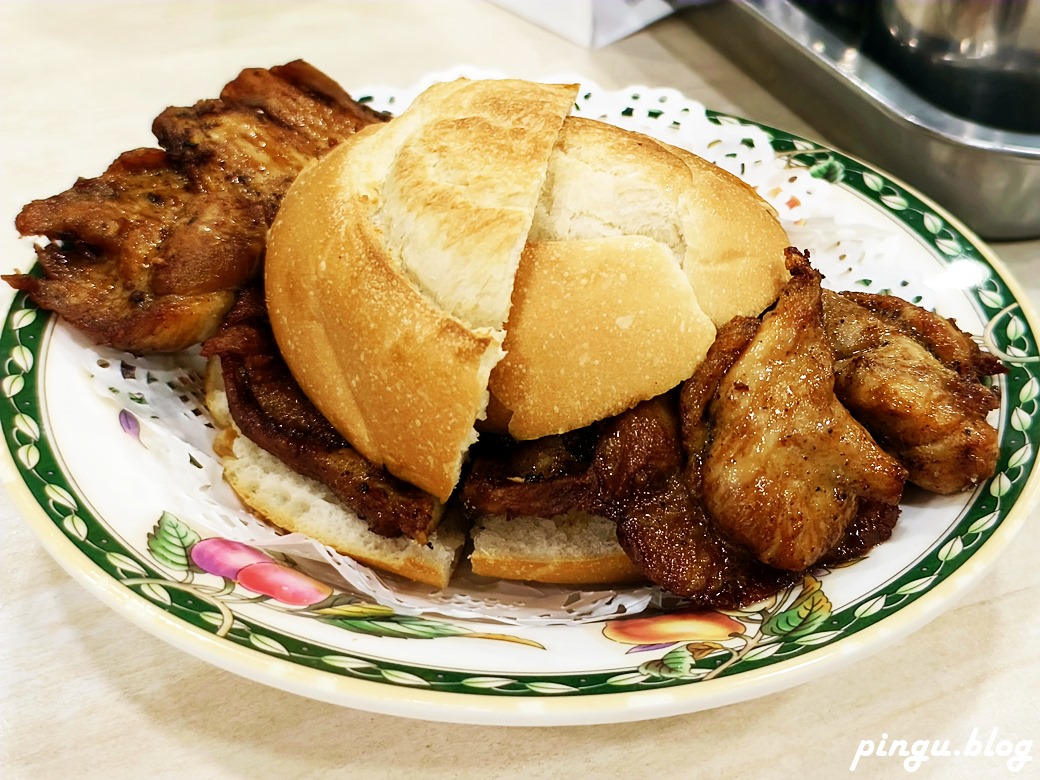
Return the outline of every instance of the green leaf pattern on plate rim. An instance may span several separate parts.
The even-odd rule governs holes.
[[[987,323],[983,336],[988,347],[1008,364],[1001,415],[1001,455],[996,476],[978,490],[956,527],[900,577],[835,613],[817,577],[811,577],[758,608],[730,614],[747,629],[732,634],[728,644],[696,643],[671,645],[654,658],[639,662],[627,657],[628,668],[604,672],[505,676],[403,664],[352,654],[280,632],[236,613],[236,604],[248,600],[231,582],[199,591],[186,557],[194,532],[184,524],[163,528],[159,521],[143,545],[151,558],[127,548],[72,492],[46,434],[41,431],[41,400],[38,352],[54,317],[38,310],[22,293],[15,297],[0,334],[0,419],[16,468],[38,504],[71,543],[100,569],[162,610],[202,630],[252,650],[330,673],[401,686],[500,696],[554,697],[641,690],[694,683],[780,663],[842,640],[890,616],[922,596],[961,567],[998,528],[1005,513],[1020,494],[1036,462],[1035,442],[1040,441],[1040,385],[1037,340],[1003,280],[994,272],[969,293]],[[853,159],[799,137],[759,125],[770,136],[775,153],[793,167],[800,167],[856,191],[893,215],[948,261],[965,258],[989,265],[968,239],[910,192]],[[310,610],[301,615],[349,630],[373,633],[398,641],[467,635],[490,639],[511,639],[506,635],[482,635],[463,623],[396,615],[338,594],[325,615]],[[737,118],[709,111],[709,118],[720,125],[751,124]]]

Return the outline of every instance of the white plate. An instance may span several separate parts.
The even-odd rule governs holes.
[[[635,87],[610,94],[586,83],[577,111],[636,126],[691,148],[742,174],[779,208],[796,244],[809,248],[831,287],[893,291],[953,317],[1005,360],[1010,372],[998,379],[1003,401],[994,419],[1000,429],[1001,453],[997,474],[971,494],[943,498],[909,490],[894,537],[856,565],[816,574],[768,603],[741,612],[649,614],[603,621],[548,625],[407,614],[364,597],[313,585],[278,552],[244,575],[243,560],[219,577],[190,563],[208,526],[184,508],[184,496],[196,487],[146,451],[133,433],[132,412],[97,393],[84,367],[90,346],[54,318],[16,296],[0,334],[0,415],[10,456],[6,483],[46,548],[81,583],[131,620],[182,650],[251,679],[325,701],[378,712],[452,722],[531,725],[602,723],[659,717],[724,705],[796,685],[886,646],[934,618],[982,575],[1024,520],[1039,488],[1036,452],[1040,439],[1040,359],[1035,321],[1011,278],[991,253],[951,217],[883,172],[805,139],[709,111],[672,91]],[[382,89],[355,92],[398,111],[412,93]],[[270,587],[277,577],[298,582],[299,603]]]

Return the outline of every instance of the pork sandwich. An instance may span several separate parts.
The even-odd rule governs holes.
[[[420,519],[397,533],[370,527],[377,510],[350,512],[313,476],[336,473],[335,457],[310,472],[283,454],[257,442],[226,408],[241,386],[212,372],[211,406],[226,430],[220,449],[229,480],[246,502],[279,527],[298,530],[370,564],[436,585],[445,585],[467,537],[442,510],[457,491],[477,437],[520,442],[559,440],[671,390],[693,374],[715,339],[716,329],[737,315],[756,317],[775,301],[788,276],[783,253],[789,242],[772,209],[745,183],[685,150],[572,113],[578,86],[511,81],[461,81],[433,85],[392,121],[366,126],[302,171],[286,194],[267,238],[264,287],[271,332],[292,379],[328,425],[329,440],[364,457],[341,468],[361,502],[378,494],[410,497],[397,511]],[[486,516],[473,526],[471,562],[476,573],[549,581],[593,583],[641,576],[617,544],[613,522],[578,509],[552,517]],[[228,375],[230,351],[210,346]]]

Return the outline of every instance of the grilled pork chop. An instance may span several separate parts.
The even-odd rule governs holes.
[[[606,433],[597,452],[596,465],[604,513],[616,520],[618,539],[623,549],[652,582],[698,607],[737,608],[765,598],[798,580],[798,575],[765,565],[739,545],[730,543],[721,536],[685,477],[681,427],[673,399],[661,396],[620,415]]]
[[[139,149],[124,153],[100,177],[78,180],[68,191],[26,205],[16,219],[16,227],[23,236],[45,236],[50,242],[36,247],[42,276],[17,274],[2,277],[12,286],[27,293],[40,306],[55,311],[96,342],[137,353],[177,351],[211,336],[234,300],[234,291],[255,277],[261,267],[267,229],[286,190],[302,167],[359,129],[385,117],[353,101],[343,89],[307,63],[298,61],[270,69],[248,69],[225,87],[219,100],[204,100],[189,108],[168,108],[154,123],[153,130],[164,149]]]
[[[726,538],[705,508],[699,451],[707,440],[700,436],[705,403],[715,396],[720,380],[747,343],[746,335],[737,327],[723,326],[705,364],[705,370],[683,386],[680,406],[670,394],[644,403],[608,422],[596,451],[595,468],[600,494],[599,512],[616,519],[620,545],[651,581],[669,592],[684,597],[691,606],[729,609],[745,606],[768,597],[799,580],[802,574],[763,564],[750,550]],[[865,501],[834,547],[813,564],[822,566],[846,562],[865,555],[872,547],[888,539],[898,516],[898,506]]]
[[[214,331],[234,299],[234,289],[256,273],[263,248],[263,223],[261,211],[225,192],[193,193],[185,176],[174,168],[166,153],[158,149],[139,149],[121,154],[100,177],[79,180],[64,193],[25,205],[15,222],[21,234],[49,236],[50,243],[35,246],[42,277],[23,274],[2,277],[12,286],[28,293],[37,305],[57,312],[96,342],[136,352],[176,350],[194,343],[200,335]]]
[[[827,338],[835,354],[836,391],[843,404],[870,431],[881,446],[907,467],[910,481],[933,492],[948,494],[968,489],[994,473],[999,452],[998,432],[985,420],[988,413],[999,406],[999,389],[982,385],[981,378],[1006,371],[997,359],[981,351],[971,337],[949,320],[896,297],[859,293],[834,293],[825,290],[823,300]]]
[[[370,530],[387,537],[405,535],[423,544],[439,520],[440,507],[430,495],[394,477],[361,455],[340,435],[300,389],[278,351],[269,322],[262,290],[256,285],[244,289],[222,325],[219,333],[205,342],[202,355],[219,360],[232,420],[252,441],[277,457],[298,473],[320,481],[369,524]]]
[[[701,458],[702,495],[707,511],[724,535],[752,551],[763,562],[792,572],[808,569],[835,547],[866,501],[896,506],[901,497],[907,472],[892,458],[882,451],[835,397],[833,357],[823,329],[820,275],[797,250],[788,249],[787,262],[792,275],[773,310],[765,315],[747,345],[723,377],[700,422],[688,421],[688,426],[708,425],[710,433],[686,435],[706,443]]]

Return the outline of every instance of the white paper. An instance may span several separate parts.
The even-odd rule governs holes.
[[[673,12],[673,6],[665,0],[490,0],[491,2],[516,14],[581,46],[596,48],[607,45],[635,32]]]

